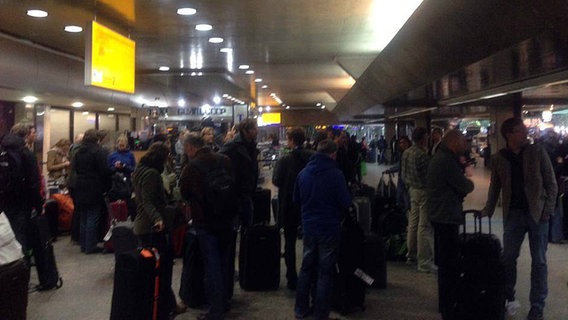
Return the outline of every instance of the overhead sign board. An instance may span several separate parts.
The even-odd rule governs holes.
[[[131,93],[135,93],[135,42],[120,34],[92,20],[87,29],[85,60],[85,85],[95,86],[108,89]]]

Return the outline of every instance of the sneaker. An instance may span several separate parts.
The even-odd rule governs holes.
[[[429,265],[422,266],[418,266],[417,271],[421,273],[437,273],[438,269],[436,265],[432,264],[427,264]]]
[[[505,304],[505,310],[506,308],[507,315],[512,316],[516,315],[518,312],[521,306],[519,302],[516,300],[510,300],[512,301],[507,300]]]
[[[542,311],[532,308],[531,308],[527,316],[527,320],[542,320],[544,319]]]

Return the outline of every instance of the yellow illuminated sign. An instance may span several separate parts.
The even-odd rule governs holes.
[[[87,33],[85,61],[85,84],[130,93],[135,93],[135,42],[92,20]]]
[[[261,126],[276,124],[280,124],[281,122],[281,113],[277,112],[279,113],[265,113],[261,114],[258,121],[258,125]]]

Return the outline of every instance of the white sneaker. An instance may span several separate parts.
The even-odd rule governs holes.
[[[507,300],[505,304],[506,311],[509,316],[513,316],[517,314],[521,306],[519,302],[516,300],[509,301]]]

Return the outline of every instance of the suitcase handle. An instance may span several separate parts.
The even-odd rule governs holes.
[[[465,236],[466,232],[466,219],[465,219],[468,214],[473,214],[474,218],[474,232],[477,233],[482,233],[482,221],[481,210],[473,209],[463,210],[464,219],[463,228],[463,233]],[[488,218],[489,234],[493,233],[492,232],[491,225],[491,218],[489,215]],[[479,225],[479,229],[478,231],[478,227]]]

